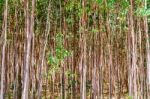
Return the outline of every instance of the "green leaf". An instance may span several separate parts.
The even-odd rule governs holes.
[[[59,63],[59,59],[57,57],[50,55],[48,59],[48,63],[54,66],[57,66]]]
[[[102,4],[102,0],[97,0],[95,1],[99,3],[97,4]]]
[[[128,99],[133,99],[132,96],[128,96]]]
[[[144,14],[144,16],[149,16],[150,14],[150,7],[148,10],[147,8]]]
[[[150,8],[148,9],[142,8],[138,8],[136,11],[137,16],[142,16],[140,17],[149,16],[150,14]]]
[[[97,33],[98,31],[98,29],[93,28],[92,31],[93,33]]]

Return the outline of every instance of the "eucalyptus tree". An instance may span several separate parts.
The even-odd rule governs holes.
[[[0,98],[29,99],[29,98],[34,99],[48,98],[74,99],[78,98],[85,99],[103,99],[107,98],[111,99],[113,98],[118,99],[122,98],[145,99],[150,98],[149,93],[150,89],[149,85],[150,79],[149,63],[150,59],[149,37],[149,27],[150,9],[149,11],[150,4],[149,0],[0,0],[0,41],[1,53],[0,60],[1,64],[0,68],[1,84]]]
[[[30,15],[29,9],[29,5],[30,1],[27,0],[23,2],[25,2],[25,6],[24,4],[25,8],[24,7],[25,15],[25,29],[26,37],[25,41],[26,39],[25,50],[25,57],[24,72],[24,77],[23,88],[22,95],[22,99],[28,99],[29,95],[29,73],[30,61],[31,43],[32,37],[34,33],[34,16],[35,4],[35,0],[32,0],[32,10]]]
[[[49,4],[47,8],[47,19],[46,23],[45,36],[45,40],[42,45],[43,45],[42,48],[42,50],[40,52],[40,61],[39,74],[39,78],[38,93],[38,99],[41,99],[42,97],[42,92],[41,94],[42,90],[42,87],[43,75],[42,76],[43,72],[42,73],[45,57],[44,59],[45,55],[45,51],[47,47],[48,38],[50,30],[50,24],[51,26],[50,21],[50,17],[51,13],[50,15],[51,9],[51,1],[49,1]]]
[[[148,90],[147,88],[148,92],[147,90],[148,94],[147,97],[150,98],[150,93],[149,95],[150,89],[150,48],[149,37],[148,28],[148,24],[147,15],[150,15],[150,13],[149,13],[145,13],[147,14],[144,18],[144,29],[146,37],[146,50],[147,58],[146,56],[147,60],[147,86]],[[145,0],[144,5],[144,9],[146,9],[146,12],[148,12],[149,9],[149,12],[150,12],[149,8],[148,11],[147,9],[147,0]]]
[[[3,43],[2,52],[2,56],[1,71],[1,80],[0,89],[1,87],[0,94],[0,98],[3,99],[4,99],[5,91],[6,83],[6,79],[5,75],[6,65],[5,59],[6,55],[5,57],[6,53],[7,39],[7,23],[8,9],[8,0],[6,0],[5,3],[4,13],[3,22],[3,26],[2,37],[4,38]]]

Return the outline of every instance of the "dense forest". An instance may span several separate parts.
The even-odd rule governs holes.
[[[150,0],[0,0],[0,99],[150,99]]]

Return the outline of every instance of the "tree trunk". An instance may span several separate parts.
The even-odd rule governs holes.
[[[4,41],[2,49],[2,62],[1,66],[2,64],[1,69],[1,86],[0,89],[1,87],[0,94],[0,99],[4,99],[5,93],[5,77],[6,79],[5,74],[5,66],[6,68],[5,59],[6,50],[7,40],[7,19],[8,5],[8,0],[6,0],[5,3],[4,17],[4,22],[3,20],[4,24],[3,31],[4,37]]]
[[[23,88],[22,95],[22,99],[27,99],[29,98],[28,94],[29,96],[29,70],[30,62],[31,46],[31,42],[34,30],[34,14],[35,0],[32,0],[32,9],[31,16],[30,18],[29,7],[29,1],[27,0],[23,1],[25,2],[25,10],[24,8],[25,14],[25,22],[26,26],[25,24],[26,28],[25,26],[26,40],[26,48],[25,59],[24,74],[24,79]]]

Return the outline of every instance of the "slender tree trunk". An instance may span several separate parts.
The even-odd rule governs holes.
[[[27,99],[29,98],[28,94],[29,96],[29,71],[30,61],[30,57],[31,51],[30,53],[31,49],[31,42],[34,30],[34,10],[35,0],[32,0],[32,9],[31,16],[30,18],[29,7],[29,1],[27,0],[23,1],[25,2],[25,20],[26,28],[25,26],[26,39],[26,43],[27,41],[26,46],[25,60],[24,75],[24,79],[23,88],[22,95],[22,99]]]
[[[86,4],[86,0],[83,0],[82,2],[82,6],[83,12],[81,20],[81,25],[80,25],[83,29],[80,34],[80,43],[79,41],[80,45],[81,51],[80,66],[79,64],[80,68],[81,78],[80,76],[81,79],[81,84],[80,88],[81,94],[81,99],[86,99],[86,73],[87,69],[86,60],[86,35],[85,31],[86,27],[86,14],[85,10]]]
[[[136,37],[134,31],[135,33],[134,29],[134,25],[133,12],[133,8],[134,10],[133,5],[133,0],[130,0],[130,4],[131,4],[130,8],[129,17],[129,31],[131,34],[131,61],[132,59],[131,64],[131,69],[130,67],[131,71],[131,75],[128,75],[132,78],[130,78],[130,82],[129,83],[133,84],[130,86],[134,88],[132,89],[133,88],[129,88],[133,90],[131,91],[130,92],[130,96],[133,96],[133,98],[137,99],[137,85],[136,80],[137,82],[136,72],[137,66],[136,61],[137,63],[136,54],[136,40],[135,39]]]
[[[146,56],[147,66],[147,82],[146,80],[147,84],[147,89],[148,87],[147,91],[148,89],[148,98],[150,98],[150,92],[149,94],[150,90],[150,45],[149,41],[150,43],[149,38],[148,28],[147,17],[144,17],[144,30],[146,37],[146,50],[147,58]],[[144,0],[144,4],[146,10],[147,8],[147,0]]]
[[[0,94],[0,99],[4,99],[5,91],[4,92],[5,88],[5,66],[6,68],[5,59],[6,50],[7,40],[7,20],[8,6],[8,0],[6,0],[5,3],[4,17],[4,24],[3,31],[4,37],[4,41],[2,49],[2,62],[1,66],[2,64],[1,69],[1,82],[0,89],[1,87]]]
[[[31,92],[31,97],[29,98],[34,99],[35,99],[36,95],[35,97],[36,89],[36,78],[35,77],[36,73],[34,67],[35,69],[35,62],[36,58],[34,57],[35,55],[35,44],[36,46],[35,42],[36,38],[35,39],[36,35],[34,33],[34,22],[35,18],[34,20],[35,15],[34,17],[35,13],[35,0],[32,0],[32,5],[31,18],[30,16],[31,20],[31,25],[30,30],[32,33],[32,37],[31,44],[32,42],[31,47],[31,63],[30,72],[31,82],[32,80],[31,85],[32,85]]]
[[[42,73],[45,59],[45,52],[47,47],[48,37],[48,36],[50,32],[50,15],[51,3],[49,0],[49,5],[47,9],[47,23],[46,21],[47,25],[46,23],[45,35],[45,39],[43,43],[45,43],[41,45],[43,45],[42,49],[43,47],[43,50],[41,50],[41,55],[40,64],[39,77],[39,84],[38,95],[38,99],[39,99],[43,98],[41,96],[42,89],[42,85],[43,75],[42,76],[43,72]]]

